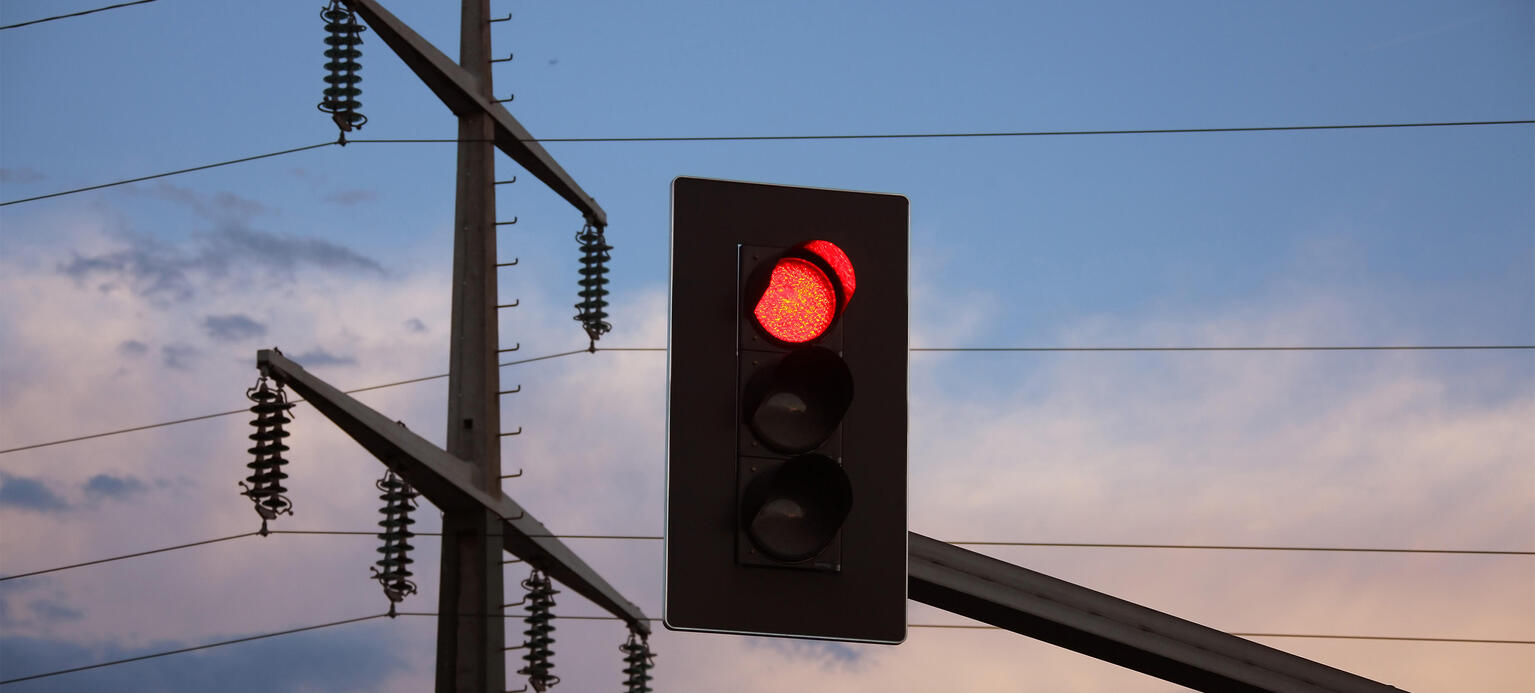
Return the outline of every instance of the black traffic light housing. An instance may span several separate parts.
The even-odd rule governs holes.
[[[682,177],[674,180],[670,305],[665,624],[672,629],[892,643],[905,638],[906,543],[908,201],[901,196]]]

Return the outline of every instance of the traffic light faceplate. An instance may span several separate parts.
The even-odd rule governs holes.
[[[906,562],[906,463],[908,202],[901,196],[678,177],[673,183],[668,408],[665,624],[671,629],[891,643],[905,638]],[[808,255],[836,285],[838,314],[824,331],[800,344],[775,339],[754,321],[750,281],[784,257],[804,256],[809,241],[827,241],[846,254],[838,267]],[[778,382],[815,381],[764,404],[755,430],[744,402],[758,395],[753,381],[771,376]],[[758,491],[767,486],[790,489],[766,504]]]

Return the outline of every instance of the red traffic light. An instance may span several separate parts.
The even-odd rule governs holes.
[[[667,501],[664,622],[669,629],[888,643],[902,642],[906,634],[907,380],[909,202],[897,195],[682,177],[673,182],[668,376]]]
[[[773,264],[767,276],[753,283],[763,287],[751,310],[759,327],[772,338],[788,344],[802,344],[820,337],[830,326],[852,296],[856,281],[852,264],[843,251],[835,244],[822,240],[813,240],[788,251]]]

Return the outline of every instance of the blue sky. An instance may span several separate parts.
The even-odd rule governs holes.
[[[911,199],[913,346],[1198,346],[1535,343],[1535,129],[1524,125],[1348,131],[794,142],[551,143],[546,146],[610,215],[615,304],[610,346],[664,346],[669,182],[678,174],[899,193]],[[570,3],[495,0],[497,53],[496,91],[537,137],[760,135],[1086,130],[1531,119],[1535,105],[1535,6],[1528,2]],[[911,529],[943,539],[1534,549],[1535,359],[1529,351],[1420,353],[912,354]],[[254,377],[254,350],[276,344],[337,386],[356,387],[446,372],[453,146],[355,143],[0,209],[0,449],[236,408]],[[0,202],[333,140],[334,125],[314,108],[322,85],[320,2],[165,1],[0,32]],[[368,539],[283,536],[239,541],[0,583],[0,676],[17,675],[382,611]],[[993,555],[1228,631],[1535,639],[1529,557],[1336,555],[1010,548]],[[0,573],[9,574],[252,530],[256,519],[234,486],[244,473],[244,419],[230,417],[0,456]],[[584,355],[505,369],[504,428],[527,431],[504,446],[505,465],[528,472],[505,489],[558,532],[661,533],[665,355],[643,352]],[[797,680],[842,690],[1168,690],[1167,684],[1012,635],[916,629],[902,647],[835,646],[658,632],[658,685],[668,690],[779,690]],[[236,676],[258,658],[273,660],[276,690],[418,690],[431,678],[431,619],[361,624],[10,686],[16,690],[205,690],[202,676]],[[502,254],[521,263],[503,272],[503,343],[533,357],[586,345],[572,314],[580,216],[527,175],[498,191]],[[1411,690],[1523,690],[1535,685],[1529,646],[1275,639],[1263,641]],[[377,464],[312,410],[298,412],[290,529],[361,529],[375,522]],[[364,138],[448,138],[454,119],[370,32],[362,60]],[[619,684],[621,630],[615,623],[563,621],[556,664],[571,691]],[[646,610],[660,615],[660,542],[583,540],[573,547]],[[445,386],[437,381],[370,392],[364,401],[440,441]],[[384,3],[450,55],[456,55],[457,12],[434,3]],[[9,0],[0,10],[4,25],[111,3]],[[435,540],[422,539],[417,609],[435,608]],[[911,623],[960,621],[913,604]],[[568,594],[556,613],[596,613]]]

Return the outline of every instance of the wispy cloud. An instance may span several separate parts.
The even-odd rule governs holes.
[[[358,362],[354,357],[345,355],[336,355],[318,347],[296,355],[291,358],[305,367],[326,366],[354,365]]]
[[[52,512],[63,511],[69,507],[67,503],[40,480],[8,474],[0,473],[0,506],[40,512]]]
[[[83,489],[88,496],[113,499],[123,499],[143,492],[148,489],[146,484],[133,476],[116,476],[104,473],[93,476],[84,484]]]
[[[170,658],[149,660],[130,667],[112,667],[69,675],[45,690],[109,690],[124,693],[151,693],[172,690],[217,690],[232,693],[264,693],[270,691],[380,691],[385,680],[404,666],[404,662],[380,644],[390,641],[388,624],[360,624],[335,630],[299,634]],[[65,638],[0,635],[0,671],[19,676],[166,651],[250,634],[217,634],[205,638],[128,642],[99,642],[88,645]],[[53,615],[67,617],[67,610]]]
[[[182,205],[202,217],[214,220],[246,220],[257,215],[272,212],[268,206],[258,201],[227,191],[208,193],[162,181],[147,187],[130,187],[129,191],[173,202]]]
[[[40,171],[28,167],[10,168],[0,167],[0,183],[26,183],[39,182],[46,179],[46,175]]]
[[[194,295],[194,287],[188,272],[196,267],[196,261],[184,257],[176,250],[157,240],[145,236],[128,239],[129,247],[96,255],[82,255],[72,251],[70,261],[58,263],[57,270],[78,283],[97,282],[96,288],[108,291],[124,284],[137,295],[157,300],[178,301],[189,299]]]
[[[260,273],[283,279],[291,278],[297,270],[307,268],[338,272],[384,275],[386,271],[378,262],[346,247],[320,239],[276,234],[237,225],[225,225],[213,231],[196,235],[185,244],[174,246],[146,236],[124,235],[118,239],[119,249],[91,254],[71,251],[71,259],[57,264],[57,271],[83,285],[89,283],[104,291],[123,287],[142,297],[163,303],[181,302],[192,298],[198,290],[209,283]]]
[[[198,350],[188,344],[172,344],[161,347],[162,362],[166,367],[177,370],[188,371],[192,369],[194,358],[199,354]]]
[[[143,342],[136,340],[125,340],[120,342],[116,348],[117,353],[124,356],[137,358],[146,354],[149,350],[148,345]]]
[[[206,237],[206,247],[200,257],[206,263],[220,267],[238,263],[254,263],[277,269],[310,266],[330,270],[384,274],[384,269],[378,262],[346,247],[317,238],[282,235],[244,228],[225,228]]]
[[[84,616],[83,612],[59,601],[44,598],[32,601],[28,605],[28,610],[40,620],[51,623],[74,621],[81,620]]]
[[[202,325],[206,333],[215,340],[224,341],[236,341],[253,339],[265,335],[268,327],[243,314],[207,315]]]

